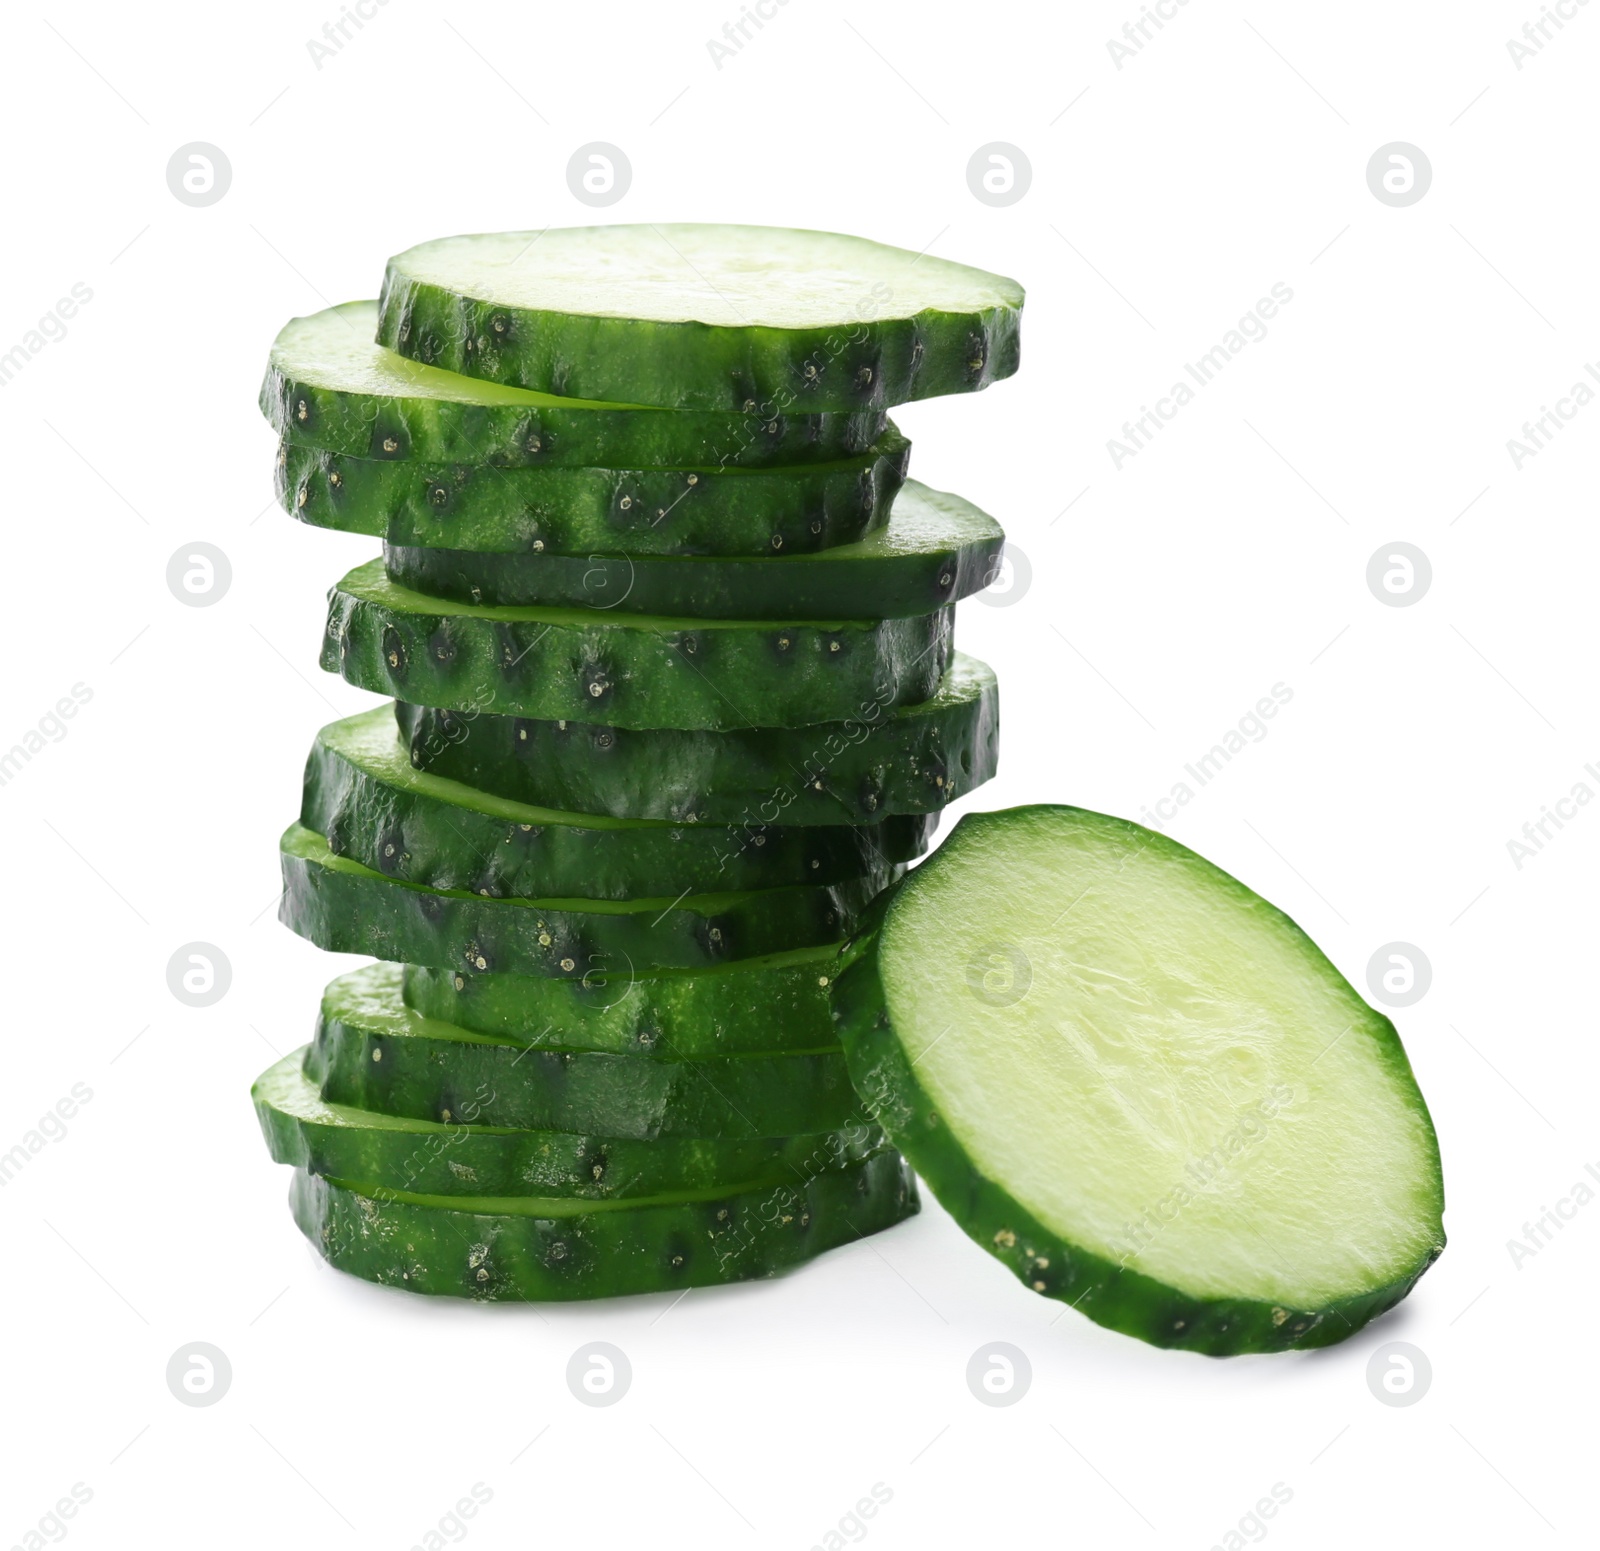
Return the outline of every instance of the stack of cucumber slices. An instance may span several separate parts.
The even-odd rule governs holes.
[[[322,667],[394,701],[322,729],[310,753],[300,815],[281,840],[284,922],[321,947],[378,960],[327,987],[313,1041],[259,1078],[254,1099],[274,1159],[293,1165],[295,1220],[331,1264],[378,1283],[479,1299],[569,1299],[676,1289],[772,1274],[915,1213],[915,1177],[854,1088],[829,1000],[841,948],[872,901],[927,849],[941,809],[994,773],[998,714],[994,674],[953,650],[953,605],[992,579],[1004,534],[975,506],[908,480],[909,444],[886,415],[895,403],[981,387],[1016,370],[1022,290],[1011,281],[935,258],[825,233],[665,225],[491,235],[426,243],[390,261],[380,297],[291,321],[274,344],[260,402],[279,437],[277,495],[299,520],[381,539],[384,553],[331,588]]]
[[[284,922],[321,947],[377,960],[327,987],[313,1042],[260,1077],[253,1096],[273,1157],[294,1166],[294,1218],[331,1264],[380,1284],[477,1299],[570,1299],[679,1289],[773,1274],[914,1214],[919,1175],[961,1228],[1032,1290],[1143,1341],[1215,1355],[1309,1348],[1342,1340],[1404,1297],[1444,1246],[1442,1174],[1433,1126],[1398,1036],[1286,915],[1166,835],[1069,806],[968,815],[922,866],[940,811],[994,774],[998,715],[995,675],[953,648],[953,605],[991,580],[1005,540],[988,515],[908,478],[909,446],[885,412],[916,397],[979,389],[1016,370],[1022,289],[992,274],[852,238],[747,227],[663,225],[502,234],[428,242],[391,260],[380,296],[291,322],[274,344],[261,404],[278,434],[277,493],[301,521],[379,538],[384,553],[331,588],[322,667],[393,702],[322,729],[308,759],[300,818],[282,838]]]

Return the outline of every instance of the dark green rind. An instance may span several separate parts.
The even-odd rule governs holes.
[[[877,962],[878,941],[900,890],[890,889],[876,900],[843,950],[832,988],[833,1014],[855,1087],[868,1110],[962,1230],[1032,1290],[1066,1303],[1103,1326],[1158,1346],[1223,1356],[1307,1349],[1337,1344],[1403,1300],[1441,1251],[1443,1243],[1401,1280],[1318,1309],[1294,1309],[1252,1299],[1200,1298],[1115,1263],[1059,1236],[978,1171],[940,1119],[892,1025]]]
[[[465,1120],[486,1125],[646,1140],[670,1137],[747,1141],[829,1131],[864,1122],[838,1046],[813,1051],[746,1055],[686,1061],[647,1055],[540,1048],[508,1043],[425,1019],[402,1004],[398,966],[377,965],[340,977],[326,988],[315,1038],[306,1055],[304,1073],[325,1101],[381,1114],[446,1123]]]
[[[405,1004],[424,1016],[516,1044],[654,1055],[683,1059],[823,1048],[836,1042],[827,996],[838,948],[831,945],[736,962],[714,969],[631,976],[621,963],[611,973],[593,972],[575,981],[404,966],[402,985]]]
[[[870,705],[852,720],[798,730],[750,729],[712,733],[676,730],[625,730],[609,726],[442,711],[400,701],[395,714],[415,766],[513,800],[622,817],[717,823],[839,824],[871,821],[897,814],[933,813],[993,777],[997,761],[999,706],[996,678],[987,665],[960,654],[928,700],[887,712]]]
[[[447,464],[356,458],[283,443],[276,464],[275,487],[280,505],[308,525],[380,536],[395,544],[513,555],[532,560],[561,555],[580,565],[594,550],[656,556],[759,556],[805,553],[857,542],[886,523],[894,496],[904,481],[911,444],[891,427],[869,451],[852,459],[759,469],[641,470],[613,466],[506,468],[478,463]],[[609,601],[591,592],[574,601],[591,607]]]
[[[387,1190],[453,1197],[554,1196],[593,1200],[622,1200],[708,1190],[756,1179],[802,1177],[854,1164],[887,1146],[880,1129],[863,1121],[827,1133],[748,1141],[665,1138],[648,1141],[564,1132],[519,1130],[458,1121],[444,1123],[390,1116],[324,1101],[301,1071],[304,1049],[284,1058],[256,1080],[251,1095],[272,1159],[324,1177],[362,1180]]]
[[[904,317],[875,316],[894,307],[894,297],[878,298],[868,277],[860,285],[861,305],[835,323],[814,327],[731,326],[516,308],[458,293],[413,277],[404,253],[389,260],[379,304],[378,342],[409,358],[477,378],[566,395],[660,405],[676,410],[754,409],[761,413],[882,408],[926,397],[977,391],[1016,372],[1019,363],[1022,290],[1008,281],[1014,299],[956,312],[925,309]],[[880,244],[808,233],[822,238],[835,251],[851,244],[881,252]],[[841,263],[834,251],[818,262]],[[1000,278],[971,271],[987,283]],[[918,256],[903,254],[908,269]]]
[[[714,730],[810,725],[927,699],[949,664],[954,608],[902,619],[776,623],[707,621],[574,609],[491,609],[433,599],[388,582],[379,559],[353,570],[331,591],[320,665],[358,687],[436,707],[503,715],[605,722],[624,727]]]
[[[553,1202],[453,1201],[447,1197],[400,1197],[356,1189],[297,1170],[290,1194],[295,1222],[329,1263],[363,1279],[416,1292],[486,1301],[554,1301],[668,1291],[771,1276],[834,1248],[902,1221],[919,1210],[915,1181],[897,1153],[885,1150],[859,1163],[799,1180],[691,1201],[644,1205]]]
[[[634,405],[596,404],[481,383],[407,361],[373,343],[378,304],[359,300],[289,323],[274,345],[258,402],[279,436],[297,445],[354,457],[497,465],[682,469],[774,466],[855,456],[875,444],[888,424],[883,410],[767,415],[722,410],[678,412]],[[301,340],[334,331],[341,344],[359,344],[365,358],[361,372],[332,371]]]
[[[390,877],[428,887],[493,897],[625,899],[833,883],[853,879],[886,863],[908,861],[924,852],[934,824],[924,816],[905,816],[863,826],[682,825],[562,812],[510,802],[413,768],[388,705],[322,728],[305,769],[301,823],[326,837],[330,851]]]
[[[387,877],[330,852],[324,837],[295,823],[280,840],[283,886],[278,919],[299,935],[325,949],[414,964],[569,979],[629,966],[635,971],[696,968],[834,941],[846,932],[864,904],[901,870],[895,866],[843,884],[629,901],[488,899],[458,891],[436,891]]]
[[[636,554],[626,541],[587,556],[475,554],[463,548],[411,548],[388,542],[385,547],[385,571],[396,583],[429,595],[494,606],[607,607],[626,611],[711,618],[896,617],[924,613],[970,595],[993,581],[1005,539],[999,524],[963,499],[908,481],[895,501],[888,525],[861,541],[783,558],[686,558]]]

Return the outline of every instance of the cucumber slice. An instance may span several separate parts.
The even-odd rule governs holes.
[[[704,1190],[751,1179],[784,1178],[842,1168],[886,1147],[881,1130],[863,1122],[825,1133],[749,1141],[664,1138],[645,1142],[624,1138],[411,1119],[325,1102],[302,1071],[303,1050],[270,1067],[252,1087],[252,1098],[272,1159],[326,1177],[363,1180],[387,1190],[447,1196],[551,1196],[598,1200],[622,1200]]]
[[[870,821],[894,814],[932,813],[990,779],[996,768],[999,713],[996,677],[986,664],[959,654],[928,700],[884,713],[869,704],[853,720],[802,729],[751,729],[712,733],[676,730],[622,730],[613,726],[465,714],[398,702],[395,711],[414,766],[514,800],[621,817],[670,819],[674,822],[824,824]]]
[[[720,729],[803,725],[849,718],[867,704],[879,711],[928,698],[949,664],[953,607],[904,619],[765,623],[623,615],[590,609],[492,609],[432,599],[388,581],[380,558],[355,569],[331,590],[321,666],[360,687],[437,707],[543,718],[598,719],[629,728]]]
[[[279,448],[275,484],[278,501],[293,515],[313,526],[382,536],[397,544],[543,557],[561,554],[581,559],[596,548],[642,555],[759,555],[805,553],[856,541],[887,522],[892,500],[905,478],[911,444],[892,427],[865,452],[849,459],[758,469],[664,470],[565,466],[506,468],[480,463],[447,464],[350,457],[285,442]],[[586,595],[577,601],[590,605],[608,600]]]
[[[516,803],[413,769],[390,707],[386,705],[322,728],[306,765],[301,823],[326,837],[330,851],[394,878],[440,890],[460,890],[486,897],[584,897],[610,900],[841,882],[886,863],[908,861],[924,851],[934,823],[925,816],[903,816],[864,826],[685,825],[568,813]]]
[[[908,480],[895,500],[888,526],[857,542],[779,558],[683,558],[615,552],[582,556],[543,554],[485,555],[454,548],[385,547],[385,572],[397,584],[438,597],[493,606],[540,607],[602,606],[631,612],[743,619],[841,615],[847,617],[897,617],[924,613],[971,595],[992,581],[1005,538],[998,522],[960,498]]]
[[[638,971],[704,967],[727,961],[831,942],[846,934],[863,906],[903,869],[892,866],[840,884],[622,901],[587,899],[488,899],[461,891],[436,891],[387,877],[330,851],[324,836],[295,823],[279,841],[284,886],[278,918],[293,931],[326,950],[431,966],[568,978],[627,965]]]
[[[1101,1324],[1156,1344],[1218,1355],[1331,1345],[1402,1299],[1444,1246],[1442,1177],[1433,1126],[1392,1023],[1366,1005],[1296,924],[1239,882],[1173,840],[1128,822],[1072,808],[1042,806],[964,817],[935,856],[873,910],[834,986],[835,1015],[857,1087],[889,1134],[964,1230],[1035,1290],[1066,1301]]]
[[[937,258],[838,234],[751,226],[664,223],[457,236],[423,243],[389,260],[379,306],[378,341],[407,357],[478,378],[566,395],[699,410],[854,410],[979,389],[1017,370],[1023,289],[1010,279]]]
[[[331,1265],[367,1280],[416,1292],[480,1300],[546,1301],[670,1291],[769,1276],[912,1216],[919,1209],[915,1182],[898,1153],[887,1149],[850,1166],[744,1189],[650,1202],[575,1202],[569,1199],[481,1199],[390,1193],[296,1171],[289,1201],[296,1224]]]
[[[426,1017],[519,1044],[658,1055],[680,1059],[821,1048],[836,1043],[828,995],[838,946],[829,945],[734,962],[710,970],[634,975],[620,962],[610,971],[592,971],[576,981],[404,966],[402,996],[407,1006]]]
[[[357,457],[530,466],[720,469],[735,466],[756,467],[853,456],[871,447],[887,424],[882,410],[760,416],[724,410],[675,413],[633,405],[599,404],[477,381],[409,361],[374,343],[379,305],[360,300],[290,321],[274,342],[260,396],[261,411],[281,436],[294,444]]]
[[[403,1005],[398,965],[376,965],[339,977],[326,988],[314,1041],[303,1070],[325,1101],[404,1118],[649,1140],[657,1137],[750,1140],[833,1130],[864,1121],[837,1044],[818,1050],[686,1060],[513,1044],[426,1019]]]

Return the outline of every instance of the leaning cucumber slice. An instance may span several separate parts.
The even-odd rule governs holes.
[[[612,900],[840,882],[884,864],[911,860],[924,850],[933,826],[925,816],[904,816],[860,826],[693,825],[576,814],[514,803],[412,768],[390,706],[386,705],[322,728],[307,761],[301,823],[326,837],[331,851],[394,878],[441,890],[461,890],[488,897],[586,897]]]
[[[908,480],[894,502],[888,525],[863,540],[781,558],[690,558],[636,554],[626,539],[613,540],[609,552],[582,556],[543,554],[489,555],[466,552],[467,547],[419,548],[385,545],[385,571],[394,582],[429,595],[494,606],[593,607],[659,614],[744,619],[839,615],[847,617],[897,617],[923,613],[973,594],[993,579],[1005,538],[999,524],[959,497]]]
[[[422,243],[389,260],[379,305],[378,341],[407,357],[474,377],[558,394],[698,410],[855,410],[980,389],[1017,370],[1023,290],[1015,281],[953,262],[844,235],[767,227],[664,223],[459,236]]]
[[[720,729],[804,725],[848,718],[869,705],[882,715],[895,706],[927,699],[949,663],[953,608],[901,619],[778,623],[722,621],[621,614],[589,609],[491,609],[430,598],[388,581],[380,558],[355,569],[331,590],[321,666],[360,687],[432,706],[502,715],[599,720],[632,728]]]
[[[424,1016],[519,1045],[654,1055],[683,1059],[820,1048],[836,1043],[828,995],[838,949],[836,944],[737,961],[711,969],[638,974],[621,960],[571,981],[404,965],[402,986],[405,1005]]]
[[[726,409],[674,413],[633,405],[594,403],[486,383],[411,362],[373,342],[379,309],[373,301],[357,301],[292,321],[278,334],[260,394],[261,411],[285,440],[326,452],[359,457],[524,466],[659,468],[676,469],[754,467],[847,457],[863,452],[881,436],[887,422],[881,410],[760,416]]]
[[[893,497],[905,478],[911,444],[892,427],[865,452],[849,459],[757,469],[642,470],[613,467],[509,467],[353,458],[285,442],[280,446],[275,485],[280,504],[308,525],[385,537],[393,543],[548,559],[560,554],[580,560],[595,549],[641,555],[758,555],[807,553],[857,541],[887,521]],[[577,600],[587,604],[606,601],[586,596]]]
[[[625,730],[612,726],[457,713],[397,702],[396,714],[414,766],[514,800],[620,817],[657,818],[681,822],[839,825],[897,814],[931,814],[991,778],[996,768],[999,709],[996,676],[984,663],[956,653],[953,665],[927,701],[886,712],[869,703],[852,720],[798,729],[751,729],[727,731]]]
[[[863,1122],[825,1133],[749,1141],[661,1138],[645,1141],[603,1136],[405,1118],[324,1101],[301,1069],[305,1051],[297,1051],[270,1068],[253,1084],[252,1097],[272,1159],[326,1177],[361,1180],[385,1190],[456,1197],[541,1196],[617,1200],[705,1190],[754,1179],[803,1177],[857,1163],[886,1146],[881,1130]]]
[[[295,823],[280,839],[283,891],[278,918],[293,931],[326,950],[435,967],[571,978],[628,964],[640,971],[705,967],[726,961],[830,942],[848,932],[863,906],[902,870],[896,865],[840,884],[622,901],[583,898],[491,899],[460,891],[437,891],[388,877],[331,852],[324,836]]]
[[[647,1140],[658,1137],[746,1140],[828,1131],[867,1122],[852,1089],[842,1054],[837,1047],[681,1061],[646,1055],[545,1048],[506,1042],[424,1018],[403,1005],[399,966],[380,964],[335,979],[325,990],[315,1040],[308,1050],[303,1071],[326,1101],[391,1116]]]
[[[1402,1299],[1444,1246],[1442,1177],[1434,1129],[1393,1024],[1371,1009],[1294,923],[1239,882],[1173,840],[1124,821],[1062,806],[966,816],[932,859],[873,909],[834,986],[835,1015],[856,1085],[881,1124],[964,1230],[1035,1290],[1062,1299],[1104,1325],[1154,1343],[1217,1355],[1326,1345],[1341,1340]]]
[[[486,1199],[394,1193],[296,1171],[289,1201],[296,1223],[329,1264],[367,1280],[416,1292],[481,1300],[546,1301],[668,1291],[770,1276],[903,1220],[919,1210],[915,1182],[898,1153],[887,1149],[842,1169],[779,1178],[762,1185],[639,1201],[593,1202],[568,1199]]]

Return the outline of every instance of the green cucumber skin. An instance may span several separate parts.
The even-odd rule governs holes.
[[[601,1210],[555,1217],[460,1212],[357,1191],[299,1170],[289,1199],[296,1224],[330,1264],[367,1280],[419,1293],[493,1301],[556,1301],[670,1291],[770,1276],[914,1215],[919,1207],[915,1179],[892,1149],[848,1167],[707,1200]]]
[[[815,328],[740,327],[510,309],[415,280],[389,265],[379,300],[378,343],[410,359],[475,378],[572,397],[692,410],[775,414],[879,410],[926,397],[973,392],[1014,374],[1019,365],[1021,307],[999,304],[970,313],[921,312],[912,317]]]
[[[592,617],[524,610],[490,610],[440,602],[386,583],[379,559],[358,568],[331,590],[321,665],[356,686],[433,707],[548,719],[590,720],[624,727],[714,730],[838,721],[860,714],[863,707],[887,708],[927,699],[946,670],[952,650],[953,607],[910,618],[829,623],[721,625],[592,611]]]
[[[357,458],[285,443],[279,448],[274,487],[284,509],[308,525],[378,536],[396,544],[538,558],[560,554],[582,561],[594,549],[640,555],[760,555],[804,553],[855,542],[883,525],[906,475],[911,444],[891,428],[869,451],[847,461],[738,471],[625,469],[611,466],[505,468],[478,463],[449,464]],[[608,601],[591,593],[576,600],[587,606]]]
[[[613,974],[593,973],[575,981],[404,966],[402,984],[404,1004],[424,1016],[516,1044],[655,1055],[683,1059],[823,1048],[836,1043],[828,997],[837,945],[729,964],[716,970],[646,976],[628,974],[620,964]]]
[[[315,1036],[302,1069],[324,1102],[409,1119],[600,1135],[644,1141],[659,1137],[746,1141],[841,1129],[863,1122],[839,1048],[685,1061],[647,1055],[546,1049],[503,1043],[425,1019],[403,1007],[396,967],[383,965],[338,978],[327,987]]]
[[[992,518],[962,498],[907,479],[897,496],[885,526],[858,542],[834,545],[817,553],[759,557],[649,556],[626,550],[575,555],[481,555],[462,548],[413,548],[386,542],[384,560],[389,580],[422,593],[467,603],[519,607],[599,607],[680,617],[743,619],[904,617],[951,605],[993,581],[1004,544],[1004,532]]]
[[[384,706],[324,729],[313,746],[305,768],[301,824],[326,837],[330,850],[384,875],[433,889],[462,891],[486,897],[629,899],[842,882],[862,875],[885,862],[909,862],[924,851],[933,826],[922,817],[899,817],[864,826],[676,825],[655,820],[622,829],[583,823],[584,816],[530,808],[517,812],[484,811],[494,801],[459,785],[413,771],[399,740],[391,708]],[[397,782],[335,743],[344,730],[375,723],[395,748],[403,779]]]
[[[902,869],[891,867],[845,883],[639,902],[629,911],[580,908],[589,901],[494,900],[457,892],[446,893],[395,880],[327,853],[324,838],[296,823],[279,842],[284,886],[278,917],[290,929],[325,950],[421,965],[572,979],[625,966],[637,971],[704,968],[733,960],[832,942],[847,932],[861,907]]]
[[[860,1161],[888,1145],[877,1127],[861,1122],[830,1132],[746,1141],[663,1138],[647,1141],[571,1132],[515,1130],[459,1121],[448,1123],[377,1116],[355,1108],[325,1104],[301,1073],[305,1050],[295,1052],[261,1075],[252,1089],[252,1098],[272,1160],[325,1177],[361,1180],[384,1189],[430,1195],[489,1197],[542,1196],[604,1201],[708,1190],[735,1182],[838,1169]]]
[[[604,467],[617,464],[644,469],[766,467],[835,460],[864,453],[884,433],[888,416],[881,410],[760,416],[741,412],[669,412],[654,408],[558,408],[467,404],[456,401],[350,393],[309,384],[270,364],[258,399],[264,415],[284,441],[319,452],[360,458],[496,465],[502,467]]]
[[[781,823],[786,826],[869,822],[898,814],[933,814],[993,777],[998,761],[999,691],[992,670],[972,659],[957,657],[952,672],[929,703],[804,729],[752,729],[718,732],[622,729],[614,726],[453,712],[397,701],[396,716],[414,766],[515,801],[620,817],[715,823]]]
[[[1217,1357],[1308,1349],[1340,1343],[1404,1299],[1443,1248],[1439,1246],[1403,1278],[1387,1286],[1317,1309],[1288,1309],[1258,1300],[1199,1298],[1114,1263],[1060,1237],[1020,1205],[1004,1189],[977,1172],[941,1121],[894,1031],[877,963],[879,935],[894,905],[895,890],[888,890],[865,912],[855,935],[845,945],[831,992],[834,1018],[853,1082],[867,1109],[961,1228],[1032,1290],[1066,1303],[1106,1327],[1157,1346]]]

